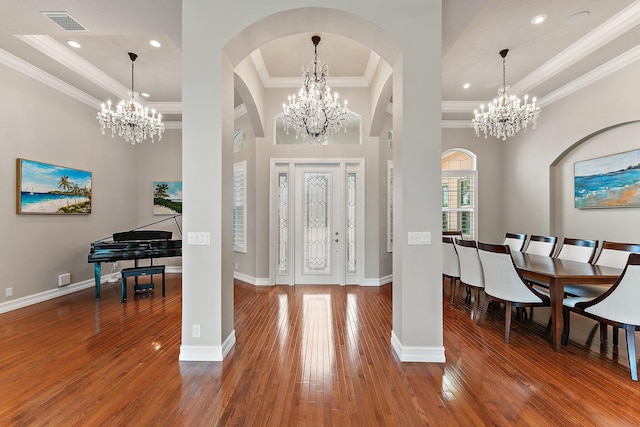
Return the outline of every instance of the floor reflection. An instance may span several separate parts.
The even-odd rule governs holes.
[[[311,390],[317,390],[320,384],[331,379],[331,367],[335,357],[334,341],[332,320],[331,297],[327,294],[308,294],[303,296],[302,331],[302,338],[300,346],[302,381],[316,384],[309,384]]]

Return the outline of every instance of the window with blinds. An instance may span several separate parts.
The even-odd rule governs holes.
[[[234,251],[239,252],[247,252],[246,237],[246,161],[234,164],[233,184],[234,188],[233,221],[233,237]]]
[[[477,207],[477,172],[475,168],[475,154],[466,151],[452,150],[443,154],[442,167],[442,223],[443,231],[461,231],[465,239],[476,239]]]

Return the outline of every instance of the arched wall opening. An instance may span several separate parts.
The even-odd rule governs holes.
[[[336,33],[359,42],[373,50],[393,68],[394,130],[393,154],[399,192],[394,192],[395,220],[399,231],[440,232],[440,170],[437,158],[441,151],[440,120],[440,67],[441,1],[431,0],[419,3],[403,0],[392,5],[382,2],[372,7],[369,1],[357,0],[345,4],[337,0],[328,0],[325,7],[300,7],[300,1],[278,0],[257,7],[248,0],[239,0],[231,6],[217,2],[204,3],[183,2],[183,141],[184,225],[186,234],[197,233],[198,241],[206,241],[205,245],[187,245],[183,251],[183,323],[181,360],[221,360],[235,342],[233,323],[233,259],[231,210],[225,208],[232,205],[232,160],[234,68],[254,50],[266,42],[293,33],[313,31]],[[441,293],[439,268],[441,261],[440,244],[413,248],[403,239],[394,248],[393,260],[394,282],[392,344],[402,361],[443,361]],[[190,325],[200,325],[201,337],[192,337]],[[403,182],[403,170],[408,178]]]
[[[551,232],[560,238],[567,237],[627,242],[631,241],[640,240],[640,234],[629,227],[638,215],[640,208],[636,207],[625,207],[589,209],[576,208],[574,201],[574,167],[575,163],[638,149],[637,136],[640,131],[640,119],[616,124],[604,128],[590,134],[572,144],[554,160],[550,167],[550,216]]]

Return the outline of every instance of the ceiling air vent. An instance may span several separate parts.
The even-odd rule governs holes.
[[[86,31],[88,30],[66,12],[62,11],[54,12],[48,12],[44,11],[46,12],[41,12],[43,15],[51,20],[59,26],[66,31]]]

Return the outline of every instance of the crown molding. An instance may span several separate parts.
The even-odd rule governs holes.
[[[260,51],[261,50],[257,49],[249,55],[259,76],[264,88],[299,88],[303,83],[302,76],[296,77],[274,77],[270,76],[267,69]],[[369,57],[364,76],[346,77],[328,77],[327,80],[328,85],[333,88],[338,87],[369,87],[370,84],[380,59],[378,55],[372,52]]]
[[[163,123],[165,126],[165,130],[178,130],[182,129],[182,121],[163,121]]]
[[[245,103],[241,104],[234,109],[234,120],[239,118],[246,114],[247,114],[247,109]]]
[[[640,2],[636,1],[612,17],[535,70],[515,84],[511,86],[511,92],[515,94],[524,94],[562,71],[585,57],[599,48],[619,37],[626,32],[640,24]]]
[[[99,109],[102,102],[80,90],[32,65],[21,59],[5,51],[0,49],[0,63],[1,63],[15,70],[71,97],[79,101],[96,109]]]
[[[58,42],[49,36],[43,35],[22,35],[17,37],[42,53],[83,77],[117,97],[123,98],[130,92],[130,88],[123,85],[98,68],[93,65]]]
[[[472,128],[471,121],[471,119],[467,120],[442,120],[441,122],[441,126],[444,130],[446,128],[449,129],[468,129]]]
[[[155,109],[157,113],[166,114],[182,114],[182,102],[146,102],[147,107]]]
[[[549,105],[581,89],[590,85],[603,78],[628,66],[640,59],[640,46],[637,46],[592,70],[580,77],[552,92],[538,100],[538,106],[543,107]]]

